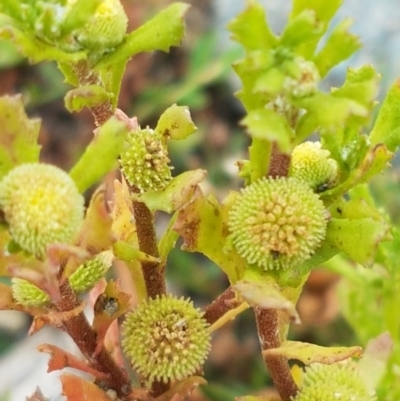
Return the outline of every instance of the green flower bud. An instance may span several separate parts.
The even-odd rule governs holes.
[[[229,213],[228,225],[231,232],[230,239],[240,255],[250,264],[254,264],[266,270],[271,269],[286,269],[294,267],[308,259],[320,245],[325,236],[327,223],[325,208],[318,196],[305,184],[293,178],[280,177],[276,179],[270,178],[261,179],[244,188],[233,204]]]
[[[114,256],[111,251],[105,251],[95,256],[93,259],[86,262],[81,265],[72,273],[68,279],[71,287],[75,293],[82,293],[89,290],[95,286],[105,275],[111,266]]]
[[[77,234],[83,221],[84,207],[84,200],[70,176],[62,170],[54,166],[46,164],[24,164],[13,169],[0,181],[0,208],[4,211],[5,218],[9,225],[9,231],[13,239],[25,250],[41,258],[45,255],[47,246],[53,243],[70,243]]]
[[[131,132],[127,138],[128,145],[128,149],[120,155],[120,161],[124,175],[128,182],[142,191],[155,190],[161,190],[167,186],[171,179],[171,168],[167,165],[170,161],[167,150],[164,145],[162,139],[153,130],[146,128],[147,129]]]
[[[292,153],[289,176],[293,177],[308,184],[315,192],[321,192],[334,184],[338,174],[338,166],[336,161],[330,157],[330,152],[322,147],[320,142],[313,142],[307,141],[295,147]]]
[[[75,32],[75,36],[78,42],[87,49],[102,51],[107,50],[116,46],[122,42],[126,32],[128,20],[123,7],[119,0],[103,0],[94,14],[92,19],[86,24]],[[69,0],[67,4],[71,6],[78,0]]]
[[[194,307],[191,301],[163,295],[154,299],[150,299],[140,304],[134,311],[127,315],[123,327],[123,337],[122,344],[124,351],[129,358],[132,364],[145,379],[149,386],[156,380],[166,383],[171,380],[182,380],[195,373],[203,364],[210,349],[210,335],[207,329],[207,324],[199,310]]]
[[[300,390],[293,401],[336,401],[340,400],[347,401],[375,401],[376,397],[374,392],[369,390],[359,373],[356,363],[351,362],[345,363],[336,363],[331,365],[313,364],[306,368],[303,378],[303,382]]]
[[[26,280],[19,278],[12,278],[12,290],[13,298],[20,304],[28,307],[32,306],[37,307],[44,306],[50,302],[50,298],[48,294],[39,288],[35,285]]]
[[[293,61],[291,70],[291,74],[285,78],[283,86],[284,93],[292,96],[295,98],[300,98],[312,95],[316,93],[318,88],[318,84],[320,80],[319,72],[316,66],[313,62],[306,60],[302,57],[296,57]]]

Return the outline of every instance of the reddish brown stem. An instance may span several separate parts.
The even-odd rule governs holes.
[[[264,360],[270,373],[272,379],[277,390],[283,401],[290,401],[296,394],[298,389],[293,380],[288,362],[286,358],[282,356],[265,355]],[[271,309],[262,309],[255,306],[254,310],[256,318],[258,332],[261,346],[263,350],[274,348],[278,348],[280,345],[278,311]]]
[[[268,176],[274,177],[282,177],[287,176],[290,164],[290,159],[291,161],[290,155],[281,152],[278,147],[275,141],[272,148],[271,157],[269,168]]]
[[[143,203],[134,201],[133,204],[134,215],[136,222],[136,226],[139,245],[139,249],[143,252],[154,257],[159,257],[156,235],[153,215],[147,206]],[[160,271],[158,264],[151,262],[147,262],[141,262],[143,274],[146,286],[147,294],[148,298],[154,298],[158,295],[166,294],[165,278],[164,277],[163,271]]]
[[[217,321],[220,318],[225,315],[228,311],[237,307],[241,303],[236,301],[235,294],[234,290],[230,286],[221,294],[207,307],[205,312],[204,317],[210,325]]]
[[[96,354],[97,342],[97,335],[87,320],[82,311],[81,313],[71,319],[64,322],[64,326],[66,330],[75,342],[83,354],[95,369],[109,375],[109,379],[104,381],[106,386],[116,391],[119,397],[126,401],[132,390],[130,379],[124,370],[119,367],[108,352],[103,346]],[[60,287],[61,301],[56,305],[59,310],[64,312],[72,310],[77,307],[79,303],[75,295],[67,282]]]

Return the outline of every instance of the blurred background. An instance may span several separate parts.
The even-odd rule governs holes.
[[[233,94],[240,87],[231,67],[232,62],[240,58],[242,52],[230,39],[225,27],[228,21],[244,8],[245,0],[187,0],[192,6],[187,17],[187,35],[181,47],[175,48],[169,53],[140,54],[129,62],[122,85],[119,107],[130,116],[137,115],[140,125],[154,127],[159,115],[173,103],[189,106],[198,132],[186,140],[171,144],[170,152],[175,175],[187,169],[203,168],[209,171],[204,190],[215,192],[221,199],[230,188],[238,188],[241,182],[236,176],[235,161],[245,157],[248,139],[239,123],[245,112]],[[63,97],[69,88],[53,63],[44,63],[32,66],[20,57],[15,48],[4,42],[0,42],[0,95],[22,93],[28,115],[42,118],[40,141],[42,146],[41,161],[55,164],[67,170],[72,166],[91,139],[94,126],[91,114],[86,110],[80,113],[69,114],[64,107]],[[48,328],[31,337],[27,337],[30,319],[21,313],[0,311],[0,401],[22,401],[39,386],[47,397],[55,400],[60,392],[57,373],[47,374],[47,355],[37,353],[36,346],[44,342],[55,343],[64,348],[73,350],[74,346],[65,334]],[[234,322],[224,327],[214,335],[213,349],[205,371],[210,386],[198,391],[195,396],[198,400],[228,401],[239,395],[269,392],[270,382],[261,358],[252,311],[246,311]],[[355,56],[330,73],[324,87],[339,86],[344,80],[346,67],[371,63],[383,76],[379,95],[380,99],[400,73],[400,2],[389,0],[370,2],[359,0],[344,0],[344,4],[335,18],[336,23],[346,17],[354,18],[353,32],[360,36],[364,46]],[[320,268],[312,274],[298,305],[302,324],[291,329],[291,338],[323,345],[341,344],[354,346],[358,341],[356,334],[341,312],[341,305],[337,290],[341,285],[340,277],[332,270]],[[201,255],[184,253],[177,247],[170,255],[168,273],[170,290],[175,293],[191,296],[199,307],[205,306],[227,287],[227,280],[219,269]],[[393,221],[399,222],[400,193],[398,163],[394,160],[393,167],[373,182],[372,187],[377,202],[386,208]],[[121,0],[130,19],[129,31],[136,28],[171,2],[166,0]],[[291,1],[264,0],[268,19],[277,34],[281,31],[291,7]],[[160,228],[167,217],[160,214]]]

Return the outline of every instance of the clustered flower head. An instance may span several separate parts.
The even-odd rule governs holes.
[[[346,362],[344,363],[337,363],[330,365],[325,365],[316,363],[306,368],[301,388],[293,401],[376,401],[375,392],[367,388],[366,384],[360,375],[357,364],[353,362]]]
[[[308,185],[293,178],[280,177],[275,179],[270,177],[260,179],[243,189],[241,194],[236,198],[229,213],[228,225],[231,233],[230,238],[238,253],[250,263],[267,270],[272,269],[286,269],[294,267],[308,259],[320,245],[325,236],[327,223],[325,208],[318,195],[311,190]]]
[[[185,379],[200,369],[206,358],[210,349],[210,335],[207,328],[207,324],[200,311],[194,307],[191,301],[167,295],[142,302],[133,312],[126,316],[126,320],[123,325],[123,337],[122,344],[124,351],[129,358],[132,364],[145,379],[149,386],[155,381],[161,381],[166,382]]]
[[[50,302],[50,298],[48,294],[42,290],[32,283],[24,279],[14,277],[12,280],[12,294],[15,301],[20,304],[24,306],[32,306],[37,307],[45,305]]]
[[[52,165],[36,163],[38,164],[23,164],[10,171],[0,182],[0,207],[4,213],[7,222],[9,226],[9,231],[14,241],[23,249],[38,257],[43,257],[46,252],[47,246],[53,243],[70,243],[76,235],[83,221],[84,211],[84,200],[70,176],[62,170]]]
[[[314,191],[319,192],[330,187],[334,184],[338,174],[338,166],[336,161],[330,157],[330,152],[322,147],[321,142],[315,142],[307,141],[295,147],[292,153],[289,175],[298,179],[308,184]]]
[[[131,132],[128,137],[127,142],[127,149],[120,155],[120,161],[123,173],[128,182],[132,185],[136,187],[141,191],[155,190],[155,191],[164,189],[171,180],[171,167],[168,165],[170,161],[163,139],[150,128],[145,129]]]
[[[111,266],[114,257],[111,251],[104,251],[97,255],[92,259],[86,262],[81,265],[72,273],[68,279],[71,287],[75,293],[82,293],[89,290],[94,287],[101,278],[103,278]]]

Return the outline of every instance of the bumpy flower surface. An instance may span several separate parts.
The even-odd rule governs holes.
[[[39,257],[44,257],[47,246],[53,243],[70,243],[77,233],[83,220],[84,210],[84,200],[73,181],[67,173],[55,166],[44,164],[23,164],[10,171],[0,183],[0,206],[9,225],[9,231],[14,240],[25,250]]]
[[[357,366],[353,361],[347,363],[338,363],[331,365],[314,364],[307,368],[304,375],[302,386],[299,392],[292,401],[376,401],[375,393],[368,390],[360,375]]]
[[[336,161],[330,157],[330,152],[322,147],[320,142],[313,142],[307,141],[295,147],[292,153],[291,163],[289,175],[307,183],[313,190],[319,192],[332,186],[336,179],[338,172],[338,166]]]
[[[124,175],[128,182],[142,191],[155,190],[162,190],[171,180],[171,170],[168,165],[169,161],[167,150],[159,137],[150,128],[141,130],[131,132],[127,140],[127,150],[121,154],[120,161]]]
[[[101,51],[109,49],[116,46],[121,43],[126,32],[128,20],[123,7],[119,0],[103,0],[97,9],[91,21],[75,32],[75,36],[80,44],[87,48]],[[72,6],[78,0],[71,0],[67,3]]]
[[[50,298],[48,294],[39,288],[35,285],[26,280],[19,278],[12,278],[12,290],[13,298],[20,304],[24,306],[42,306],[50,302]]]
[[[230,237],[239,254],[246,259],[248,263],[256,265],[266,270],[271,269],[285,269],[296,266],[309,258],[320,245],[325,236],[327,223],[324,205],[317,195],[305,184],[293,178],[280,177],[276,179],[270,178],[263,178],[244,188],[233,204],[229,213],[228,225],[231,232]]]
[[[105,251],[95,256],[93,259],[86,262],[81,265],[73,272],[69,278],[70,285],[74,292],[81,293],[89,290],[94,287],[99,280],[104,277],[106,273],[112,265],[113,255],[111,251]]]
[[[156,380],[165,382],[184,379],[193,374],[200,368],[205,360],[210,348],[210,336],[207,329],[207,324],[199,310],[195,309],[191,301],[170,296],[163,296],[143,302],[134,311],[127,315],[126,320],[123,325],[123,337],[122,344],[124,351],[129,358],[132,364],[146,380],[149,385]]]

